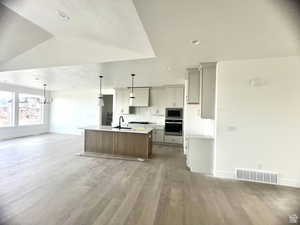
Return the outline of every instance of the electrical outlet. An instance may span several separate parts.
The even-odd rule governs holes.
[[[262,170],[263,167],[261,163],[258,163],[258,166],[257,166],[259,170]]]
[[[231,132],[233,132],[237,130],[237,127],[235,126],[227,126],[227,130]]]

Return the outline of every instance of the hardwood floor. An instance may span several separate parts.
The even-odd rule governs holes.
[[[83,151],[83,140],[77,136],[49,134],[0,142],[0,225],[143,225],[277,225],[288,224],[288,215],[300,214],[300,190],[284,187],[226,180],[213,178],[190,172],[185,168],[184,157],[179,148],[163,146],[153,146],[153,159],[148,162],[127,161],[80,157],[74,154]]]

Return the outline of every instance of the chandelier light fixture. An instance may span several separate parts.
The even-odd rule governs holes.
[[[47,104],[51,104],[53,100],[52,98],[48,97],[47,96],[46,92],[47,84],[44,83],[43,86],[43,98],[41,102],[42,104],[46,105]]]

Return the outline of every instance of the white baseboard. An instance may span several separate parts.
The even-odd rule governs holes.
[[[300,181],[299,179],[281,178],[280,177],[278,185],[291,187],[300,188]],[[217,170],[219,171],[214,171],[214,177],[226,179],[232,179],[236,180],[235,176],[235,172],[227,171]]]
[[[231,179],[235,179],[235,173],[233,172],[228,171],[224,171],[218,170],[219,171],[214,171],[214,177],[220,178]]]
[[[293,187],[300,188],[300,180],[295,179],[281,178],[279,181],[279,185]]]

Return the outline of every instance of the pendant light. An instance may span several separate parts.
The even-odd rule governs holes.
[[[99,99],[99,103],[98,103],[100,107],[103,107],[104,105],[104,103],[102,91],[102,80],[103,76],[101,74],[99,77],[100,84],[99,85],[100,87],[98,101]]]
[[[46,91],[47,84],[43,84],[43,99],[41,103],[45,105],[47,104],[51,104],[53,100],[52,98],[47,98]]]
[[[129,100],[129,106],[133,106],[133,101],[135,97],[134,96],[134,80],[135,74],[131,74],[131,82],[132,80],[131,86],[131,90]]]

